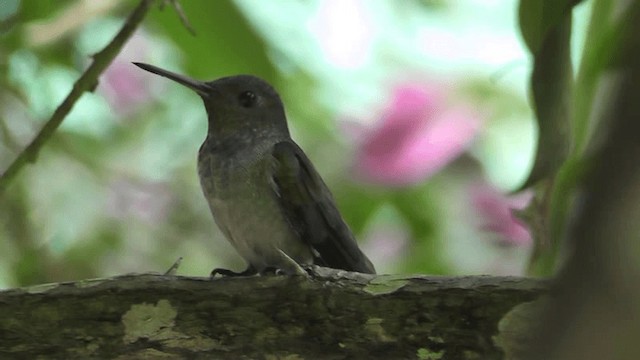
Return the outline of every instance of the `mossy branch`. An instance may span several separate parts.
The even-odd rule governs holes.
[[[40,356],[55,358],[233,358],[297,359],[308,358],[339,359],[348,358],[503,359],[511,334],[523,332],[501,319],[520,304],[529,304],[544,292],[546,286],[543,282],[525,278],[480,276],[446,277],[367,275],[321,268],[315,276],[271,276],[215,279],[147,274],[48,285],[0,292],[0,358],[36,358]]]

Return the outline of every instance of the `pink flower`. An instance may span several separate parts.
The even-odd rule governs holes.
[[[107,205],[107,212],[112,216],[121,219],[128,219],[134,217],[148,223],[155,224],[159,224],[166,220],[173,200],[167,185],[162,183],[118,177],[112,180],[109,185],[109,195]]]
[[[514,210],[522,210],[527,206],[533,197],[533,192],[527,191],[511,196],[507,196],[501,193],[494,187],[487,184],[478,184],[471,187],[470,194],[472,204],[481,219],[483,229],[497,234],[501,243],[505,245],[522,246],[531,244],[532,239],[530,233],[524,223],[511,212]]]
[[[124,47],[122,51],[114,60],[101,76],[98,91],[103,94],[113,109],[117,112],[126,115],[136,110],[139,105],[149,100],[151,96],[150,91],[149,76],[131,64],[132,61],[142,61],[148,56],[150,43],[148,37],[142,32],[138,30]]]
[[[374,264],[378,273],[393,272],[398,271],[394,267],[398,264],[399,260],[402,256],[409,246],[410,235],[405,227],[400,224],[388,223],[378,223],[369,228],[364,236],[365,240],[361,245],[364,252]]]
[[[419,84],[405,84],[394,89],[392,100],[381,116],[380,125],[368,132],[356,154],[356,172],[365,180],[392,186],[402,186],[414,184],[423,181],[438,171],[466,150],[478,132],[482,122],[478,116],[462,107],[453,107],[448,105],[444,92],[432,87]]]

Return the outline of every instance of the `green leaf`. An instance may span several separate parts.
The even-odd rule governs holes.
[[[543,21],[543,9],[545,5],[545,1],[533,0],[521,0],[519,8],[519,20],[521,33],[524,41],[527,46],[532,53],[536,53],[544,36],[545,28]]]
[[[598,153],[599,148],[603,143],[603,138],[610,133],[608,121],[616,117],[595,116],[591,113],[600,113],[606,101],[608,85],[602,81],[603,75],[613,67],[615,74],[639,61],[630,54],[640,47],[640,42],[636,31],[631,30],[632,26],[640,21],[640,2],[629,3],[627,7],[612,0],[596,0],[593,4],[586,44],[581,59],[580,68],[574,89],[572,128],[573,142],[570,158],[564,162],[557,173],[549,201],[548,226],[550,241],[548,248],[532,259],[530,274],[548,276],[556,270],[558,257],[561,251],[561,240],[566,237],[567,223],[576,204],[575,190],[583,183],[585,176],[593,165],[593,155]],[[596,99],[598,92],[606,99]],[[594,105],[598,103],[601,107],[598,112]],[[612,16],[618,12],[620,16]]]
[[[519,9],[520,25],[523,37],[534,59],[533,69],[531,77],[531,99],[538,126],[538,140],[534,164],[528,178],[521,188],[527,188],[546,178],[556,178],[569,157],[573,141],[572,134],[572,126],[574,107],[573,88],[574,84],[571,53],[572,7],[580,1],[574,0],[521,0]],[[529,270],[535,273],[546,273],[554,271],[557,258],[556,250],[560,243],[556,226],[564,228],[565,213],[571,197],[567,195],[559,199],[556,192],[554,199],[564,201],[559,214],[551,215],[546,211],[540,214],[544,224],[536,236],[536,242]],[[542,188],[545,193],[560,188],[553,182],[546,182]],[[550,215],[553,221],[561,221],[560,225],[554,224],[554,231],[546,227]]]
[[[611,22],[613,18],[612,13],[614,9],[613,0],[594,0],[586,38],[590,40],[585,43],[576,79],[575,94],[575,110],[573,124],[573,135],[574,139],[573,150],[574,155],[582,154],[586,149],[597,125],[595,119],[591,115],[594,109],[594,100],[600,79],[601,73],[609,59],[615,39],[612,38]]]
[[[609,124],[601,122],[603,116],[592,116],[601,113],[595,106],[600,105],[602,110],[603,99],[610,93],[606,87],[606,82],[602,82],[604,75],[618,72],[634,65],[636,60],[632,52],[640,47],[640,38],[632,29],[633,24],[640,20],[637,14],[640,3],[636,2],[627,5],[609,0],[601,0],[594,2],[591,21],[587,36],[589,40],[585,47],[576,84],[574,128],[575,148],[574,153],[588,155],[596,151],[602,142],[600,138],[608,133]],[[599,89],[601,96],[597,97]],[[614,16],[617,12],[621,16]]]
[[[570,56],[571,26],[571,8],[580,1],[572,0],[522,0],[520,4],[520,23],[522,34],[534,58],[534,64],[531,80],[531,93],[538,126],[538,144],[533,169],[522,188],[528,187],[540,180],[556,172],[568,157],[571,149],[572,140],[571,131],[573,108],[573,73]]]
[[[572,140],[571,135],[573,77],[570,52],[571,18],[567,16],[561,23],[549,32],[534,60],[534,67],[531,79],[531,88],[534,111],[536,115],[538,128],[538,141],[536,155],[532,171],[523,187],[527,187],[544,178],[556,172],[568,157]]]
[[[521,0],[519,8],[519,19],[521,32],[524,40],[532,54],[537,54],[551,29],[559,25],[560,22],[569,15],[572,7],[583,0]]]

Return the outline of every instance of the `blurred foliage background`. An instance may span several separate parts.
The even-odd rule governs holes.
[[[134,67],[130,61],[145,62],[204,80],[240,73],[257,74],[275,85],[284,100],[293,137],[307,153],[333,191],[343,215],[380,273],[475,274],[523,274],[533,244],[527,227],[508,210],[525,208],[532,195],[527,192],[507,196],[525,180],[532,165],[537,127],[526,95],[532,62],[518,30],[517,0],[407,1],[319,0],[310,1],[191,0],[179,2],[196,35],[189,33],[172,7],[154,7],[121,53],[102,76],[94,92],[86,93],[31,164],[24,168],[0,196],[0,287],[107,276],[131,272],[164,271],[180,256],[184,257],[179,274],[206,276],[214,266],[241,270],[246,266],[216,228],[197,181],[196,154],[206,132],[206,114],[199,98],[186,89]],[[6,169],[50,116],[95,54],[110,41],[137,2],[105,0],[0,0],[0,169]],[[579,55],[592,2],[587,0],[574,9],[574,53]]]

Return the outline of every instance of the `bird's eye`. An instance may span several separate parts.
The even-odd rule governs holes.
[[[249,91],[245,91],[241,93],[240,93],[238,97],[239,102],[241,106],[248,108],[254,106],[257,101],[257,97],[253,92]]]

